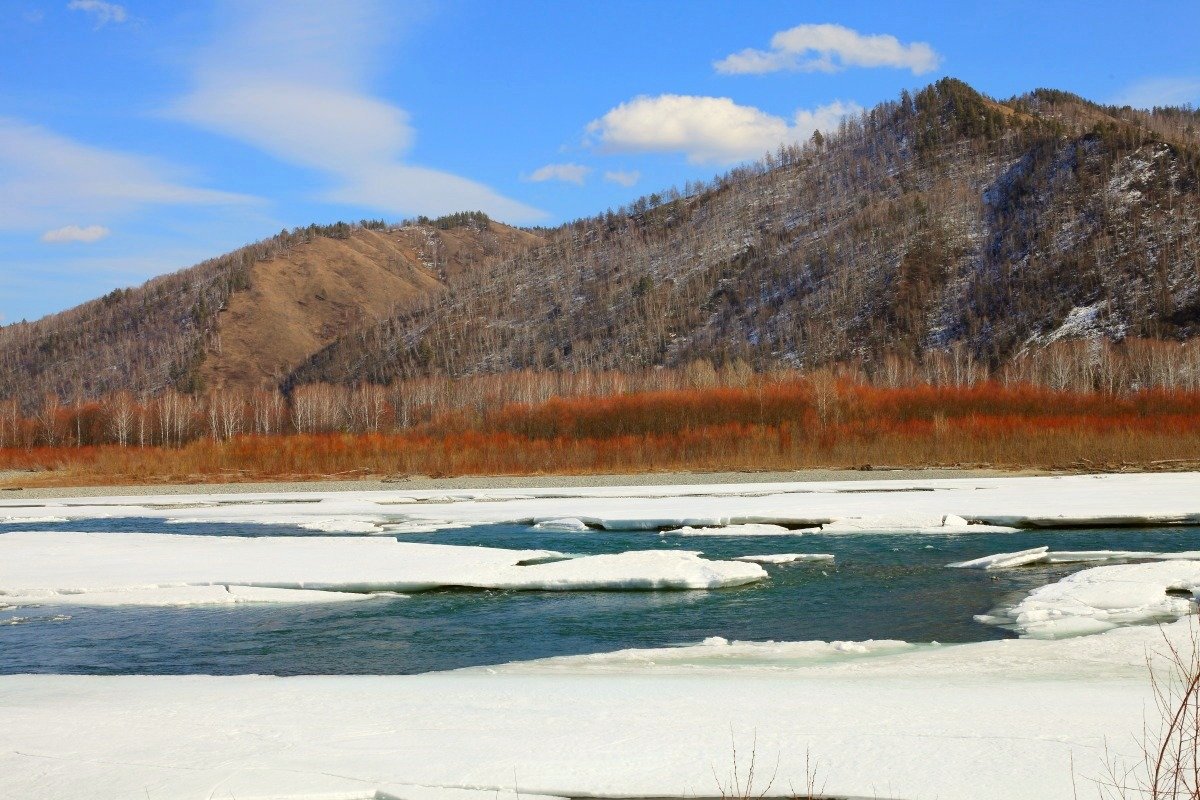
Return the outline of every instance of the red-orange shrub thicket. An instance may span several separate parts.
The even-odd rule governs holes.
[[[147,482],[177,480],[238,480],[406,474],[436,475],[631,472],[655,470],[783,469],[875,465],[915,466],[989,464],[999,467],[1052,467],[1102,465],[1159,465],[1200,461],[1200,392],[1153,390],[1120,395],[1056,391],[1030,386],[973,385],[883,388],[828,377],[762,381],[743,386],[624,393],[605,396],[555,397],[544,401],[448,411],[414,427],[363,432],[282,432],[183,437],[174,445],[107,444],[68,446],[39,443],[0,449],[0,469],[32,471],[20,477],[23,483]],[[97,413],[78,418],[77,425],[102,426]],[[392,412],[385,402],[377,408],[381,417]]]

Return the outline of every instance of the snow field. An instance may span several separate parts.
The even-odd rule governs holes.
[[[417,797],[423,800],[467,800],[463,790],[560,796],[711,797],[720,794],[713,777],[729,773],[733,744],[744,760],[755,746],[759,762],[779,771],[771,795],[787,796],[804,783],[806,757],[818,766],[826,795],[842,797],[965,800],[1070,800],[1073,782],[1102,776],[1106,753],[1136,760],[1136,743],[1151,696],[1143,658],[1162,637],[1157,628],[1141,627],[1063,641],[1010,640],[940,647],[896,642],[743,644],[715,641],[689,647],[559,659],[452,673],[382,677],[131,677],[9,676],[0,679],[0,796],[87,797],[93,800],[239,798]],[[1169,637],[1188,640],[1187,621],[1167,627]]]

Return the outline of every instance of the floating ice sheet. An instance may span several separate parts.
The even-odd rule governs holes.
[[[1092,563],[1111,561],[1156,560],[1200,560],[1200,551],[1163,552],[1102,550],[1086,551],[1049,551],[1048,545],[1021,551],[989,555],[975,559],[947,564],[951,568],[967,568],[997,570],[1037,564]]]
[[[761,523],[747,523],[721,526],[705,526],[699,527],[685,526],[661,531],[665,535],[700,536],[737,537],[792,536],[803,535],[804,530],[793,530],[781,525]]]
[[[734,560],[768,564],[785,564],[797,562],[826,562],[835,560],[835,556],[831,554],[811,553],[784,553],[780,554],[747,555],[736,557]]]
[[[1194,611],[1193,598],[1200,587],[1200,562],[1175,560],[1150,563],[1110,565],[1090,568],[1068,576],[1055,583],[1037,588],[1016,603],[976,617],[979,621],[1013,630],[1026,637],[1051,639],[1097,633],[1119,627],[1175,620]]]
[[[585,532],[590,530],[587,524],[582,520],[575,518],[559,518],[537,521],[532,526],[535,530],[562,532]]]
[[[767,575],[759,565],[728,561],[708,561],[695,552],[641,551],[573,558],[547,550],[521,550],[408,543],[378,537],[222,537],[132,533],[84,533],[28,532],[0,534],[0,602],[10,606],[52,602],[112,604],[122,602],[137,604],[258,601],[325,602],[331,593],[415,592],[444,587],[554,591],[599,590],[713,589],[753,582]]]
[[[389,592],[363,593],[341,591],[266,587],[226,584],[187,586],[142,586],[108,590],[67,591],[37,590],[11,596],[9,600],[18,606],[44,605],[63,606],[148,606],[161,607],[216,606],[262,603],[285,604],[316,604],[349,602],[387,598],[403,598],[402,594]]]
[[[1048,545],[1015,552],[995,554],[965,561],[951,563],[946,566],[952,568],[984,569],[989,570],[1010,568],[1046,560]]]

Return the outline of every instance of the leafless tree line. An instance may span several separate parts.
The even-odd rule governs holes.
[[[286,395],[276,390],[228,390],[196,395],[169,390],[152,396],[118,392],[94,401],[48,394],[40,405],[28,409],[13,399],[0,402],[0,448],[115,444],[123,447],[178,446],[202,438],[221,442],[242,435],[397,432],[435,424],[441,429],[469,428],[491,413],[512,404],[536,405],[557,397],[603,397],[638,393],[750,386],[803,380],[811,384],[819,417],[835,405],[837,380],[892,388],[923,385],[965,387],[993,382],[1004,386],[1033,385],[1060,391],[1121,395],[1153,388],[1200,393],[1200,340],[1181,343],[1134,339],[1116,345],[1103,339],[1059,341],[1023,352],[998,370],[990,370],[963,345],[928,353],[919,361],[899,353],[890,353],[877,363],[841,363],[813,373],[785,367],[762,372],[740,359],[721,364],[698,358],[679,368],[654,368],[632,371],[522,371],[457,378],[424,376],[383,384],[305,384]]]

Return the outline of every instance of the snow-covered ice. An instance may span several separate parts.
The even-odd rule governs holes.
[[[963,645],[892,642],[730,642],[715,637],[697,645],[579,656],[420,676],[275,677],[0,675],[0,797],[96,798],[401,798],[413,800],[515,800],[522,797],[705,797],[721,793],[712,776],[730,767],[731,735],[742,754],[756,741],[762,763],[779,763],[775,794],[803,784],[806,759],[818,764],[827,795],[853,797],[1069,800],[1090,778],[1102,776],[1108,754],[1136,759],[1145,710],[1154,708],[1144,658],[1167,637],[1188,645],[1190,620],[1144,625],[1186,614],[1200,585],[1200,563],[1174,559],[1093,567],[1039,589],[983,620],[1015,628],[1027,637]],[[651,551],[567,559],[554,552],[398,543],[396,533],[483,524],[540,525],[557,521],[585,536],[591,528],[656,532],[688,527],[721,537],[771,525],[776,535],[796,535],[805,527],[849,534],[884,532],[956,534],[1035,528],[1200,523],[1200,473],[1179,474],[454,492],[358,492],[0,501],[3,519],[32,525],[34,519],[129,518],[294,525],[317,531],[386,534],[372,537],[227,537],[136,534],[0,533],[0,607],[67,597],[129,602],[159,596],[261,599],[260,593],[406,592],[443,586],[519,589],[708,588],[750,582],[767,576],[758,562],[705,560],[695,552]],[[1173,554],[1096,551],[1056,552],[1046,547],[1025,555],[1050,563],[1166,558]]]
[[[565,532],[585,532],[590,530],[586,523],[576,518],[561,518],[537,521],[532,527],[538,530]]]
[[[836,556],[832,554],[810,553],[785,553],[781,554],[746,555],[733,558],[734,560],[768,564],[785,564],[797,562],[828,561],[834,561]]]
[[[1097,633],[1119,627],[1178,619],[1194,610],[1193,597],[1200,588],[1200,562],[1175,560],[1148,563],[1109,565],[1090,568],[1067,576],[1058,582],[1037,588],[1015,604],[975,617],[979,621],[1011,629],[1027,637],[1048,639]]]
[[[1062,641],[1012,640],[937,647],[889,643],[724,643],[553,660],[442,674],[375,677],[158,676],[110,677],[27,675],[0,677],[0,797],[88,798],[92,800],[245,798],[418,797],[422,800],[464,800],[463,791],[555,796],[711,797],[720,793],[712,775],[730,770],[732,744],[778,771],[772,795],[791,795],[790,786],[803,786],[806,757],[818,766],[826,795],[837,797],[963,800],[1069,800],[1091,778],[1102,777],[1107,754],[1136,759],[1145,708],[1153,708],[1144,657],[1161,639],[1157,628],[1140,627]],[[1166,629],[1177,641],[1188,641],[1187,621]]]
[[[663,535],[736,537],[747,536],[751,537],[766,536],[793,536],[802,535],[805,529],[795,530],[779,525],[763,523],[744,523],[719,526],[694,527],[687,525],[662,531]]]
[[[0,534],[0,599],[11,607],[35,603],[171,605],[210,602],[326,602],[333,593],[415,592],[449,586],[488,589],[536,590],[657,589],[712,589],[749,583],[767,576],[759,565],[729,561],[708,561],[691,551],[640,551],[572,558],[550,551],[419,544],[374,537],[227,537],[132,533],[23,532]]]
[[[1048,550],[1048,546],[1039,547],[1015,552],[990,555],[970,560],[948,564],[947,566],[953,568],[1003,569],[1044,561]]]
[[[715,635],[698,645],[652,648],[635,648],[587,655],[555,657],[488,667],[477,667],[457,671],[464,674],[472,672],[537,674],[544,673],[595,674],[629,674],[652,668],[654,674],[693,674],[698,671],[716,670],[753,673],[765,670],[776,671],[837,662],[873,655],[885,655],[929,649],[938,645],[914,644],[898,640],[767,642],[732,641]]]
[[[966,568],[996,570],[1039,564],[1092,563],[1111,561],[1154,560],[1200,560],[1200,551],[1163,552],[1102,550],[1086,551],[1050,551],[1047,545],[1021,551],[994,554],[974,559],[946,564],[951,568]]]
[[[309,604],[334,603],[362,600],[404,597],[398,593],[388,592],[364,593],[324,590],[277,588],[229,584],[162,586],[139,586],[107,590],[68,591],[38,590],[0,597],[16,606],[44,605],[109,606],[146,606],[167,607],[232,605],[252,603]]]
[[[1129,525],[1200,524],[1200,473],[1144,475],[1130,474],[934,480],[871,481],[499,490],[483,492],[397,491],[86,498],[37,501],[0,501],[0,516],[11,521],[50,517],[69,519],[104,517],[300,525],[329,531],[390,533],[494,523],[532,525],[543,521],[572,519],[603,530],[658,530],[768,524],[792,529],[809,527],[850,533],[883,531],[984,533],[1007,529]]]
[[[1005,529],[1167,524],[1200,524],[1200,473],[1144,475],[1083,475],[944,480],[753,483],[749,485],[567,488],[455,493],[407,491],[200,495],[196,497],[83,498],[36,501],[0,501],[0,515],[12,522],[35,518],[151,517],[173,521],[293,524],[331,532],[353,525],[353,530],[383,534],[493,523],[532,524],[559,519],[576,519],[588,527],[612,530],[662,530],[682,528],[725,528],[731,525],[766,524],[857,533],[897,530],[971,534]]]
[[[1094,551],[1053,551],[1046,554],[1046,563],[1077,563],[1134,560],[1200,560],[1200,551],[1159,552],[1143,551],[1128,551],[1096,550]]]

